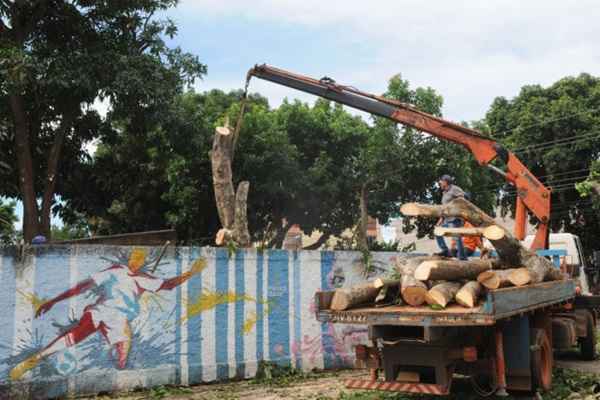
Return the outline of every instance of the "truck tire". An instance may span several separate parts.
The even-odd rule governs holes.
[[[596,359],[597,355],[596,344],[596,339],[594,319],[590,313],[586,311],[586,336],[579,338],[579,345],[582,358],[589,361]]]
[[[532,328],[531,338],[532,350],[531,359],[532,385],[534,390],[545,391],[549,391],[552,386],[553,352],[551,344],[545,330]]]

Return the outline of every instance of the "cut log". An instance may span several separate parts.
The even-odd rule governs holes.
[[[408,304],[412,306],[420,306],[425,302],[425,298],[428,290],[426,284],[416,279],[411,275],[403,275],[401,279],[401,295],[403,300]]]
[[[506,270],[502,270],[488,271],[483,272],[478,276],[477,281],[484,286],[489,289],[496,289],[508,286],[512,286],[512,282],[508,279],[511,272],[510,268]]]
[[[475,281],[470,281],[463,285],[457,293],[455,297],[456,302],[461,305],[465,307],[471,308],[477,305],[477,303],[482,291],[482,286],[479,282]]]
[[[249,186],[249,182],[245,181],[240,183],[235,193],[232,178],[232,162],[234,150],[234,137],[226,122],[225,126],[216,128],[210,155],[212,170],[215,199],[218,213],[222,228],[217,234],[214,242],[218,245],[222,245],[232,240],[240,247],[248,247],[252,244],[248,228],[247,213],[247,201]]]
[[[428,289],[425,283],[414,278],[414,271],[421,262],[429,260],[438,260],[442,257],[434,256],[421,256],[419,257],[408,257],[397,260],[396,265],[397,271],[401,274],[400,285],[401,290],[400,291],[402,298],[406,303],[412,306],[421,306],[425,301],[425,297],[427,293]]]
[[[530,272],[530,277],[531,283],[539,283],[546,280],[559,280],[563,279],[563,275],[559,269],[555,267],[553,263],[544,257],[538,256],[533,252],[523,247],[518,240],[513,237],[506,229],[498,225],[487,226],[484,232],[484,236],[492,243],[502,262],[512,267],[526,267]]]
[[[477,227],[464,227],[460,228],[436,226],[434,229],[434,236],[448,236],[452,237],[467,236],[482,236],[485,228]]]
[[[523,286],[529,284],[531,281],[531,271],[526,268],[516,268],[512,269],[508,277],[511,283],[515,286]]]
[[[466,279],[470,280],[478,277],[481,272],[493,269],[498,269],[502,267],[501,263],[497,259],[481,260],[469,260],[441,259],[439,260],[427,260],[422,262],[416,269],[414,273],[415,278],[422,281],[433,280],[449,280],[447,281]]]
[[[210,153],[214,191],[217,209],[221,225],[226,229],[232,229],[234,221],[234,209],[235,195],[232,180],[232,161],[231,156],[233,139],[227,126],[222,127],[218,127],[215,131],[212,150]]]
[[[377,288],[381,288],[389,286],[399,286],[400,284],[400,280],[394,279],[390,279],[378,278],[373,281],[373,285]]]
[[[463,198],[457,198],[450,202],[443,205],[428,205],[416,203],[407,203],[401,206],[400,211],[406,216],[415,216],[437,218],[462,218],[467,220],[476,227],[484,227],[496,224],[494,220],[480,209],[473,204]]]
[[[233,228],[233,237],[236,243],[240,247],[249,247],[251,243],[251,240],[248,227],[247,212],[247,199],[250,185],[248,181],[243,181],[239,183],[235,199],[234,221]]]
[[[360,305],[371,303],[373,303],[380,290],[374,286],[373,282],[368,282],[346,288],[340,288],[335,290],[332,300],[330,308],[336,311],[342,311]]]
[[[455,296],[461,287],[461,283],[457,282],[445,282],[437,285],[431,288],[427,293],[426,298],[426,302],[430,305],[436,305],[445,308],[448,304],[454,300]]]
[[[524,267],[529,269],[531,273],[531,282],[536,283],[546,280],[559,280],[563,278],[561,272],[548,260],[523,247],[505,228],[495,223],[493,219],[473,204],[461,197],[443,205],[426,205],[414,203],[407,203],[401,207],[401,211],[408,216],[441,217],[461,218],[466,220],[476,227],[485,227],[484,235],[494,246],[501,262],[509,268]]]

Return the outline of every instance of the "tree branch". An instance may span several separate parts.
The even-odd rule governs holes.
[[[67,133],[71,128],[76,114],[76,110],[70,110],[64,114],[60,125],[57,131],[51,148],[49,152],[45,187],[42,199],[42,206],[40,218],[41,228],[48,238],[50,233],[50,213],[55,190],[58,167],[60,159],[60,155]]]
[[[277,231],[276,235],[268,242],[268,246],[266,247],[273,248],[281,248],[282,245],[286,235],[290,228],[291,228],[292,224],[288,222],[285,223],[287,224],[280,226],[280,227]]]
[[[331,237],[332,233],[331,231],[326,231],[322,233],[322,234],[316,242],[310,245],[303,247],[303,250],[315,250],[319,249],[322,245],[326,243],[329,238]]]

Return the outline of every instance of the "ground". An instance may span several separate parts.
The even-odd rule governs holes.
[[[352,370],[304,374],[288,370],[272,370],[267,376],[257,380],[215,384],[200,385],[188,388],[170,387],[160,387],[147,391],[92,398],[98,400],[216,400],[281,400],[285,399],[306,400],[310,399],[323,400],[357,400],[460,399],[474,399],[480,398],[473,393],[467,381],[458,380],[454,385],[453,395],[445,397],[418,397],[389,393],[356,391],[344,389],[342,380],[354,377],[366,377],[366,372],[362,370]],[[600,360],[589,362],[580,361],[576,352],[560,354],[554,379],[554,391],[542,396],[543,400],[550,399],[589,400],[600,399]],[[514,399],[530,399],[535,397],[526,396],[524,397],[510,397]]]

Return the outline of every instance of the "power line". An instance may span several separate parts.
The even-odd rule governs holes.
[[[590,140],[594,140],[600,138],[600,134],[594,132],[594,135],[577,137],[564,141],[555,141],[550,144],[537,146],[538,147],[525,148],[518,150],[512,151],[515,153],[522,153],[530,151],[540,151],[553,148],[565,146],[584,141]]]
[[[591,133],[585,133],[587,134],[576,136],[578,135],[568,137],[555,139],[525,146],[519,148],[513,149],[514,152],[518,152],[526,150],[540,147],[544,147],[551,144],[558,143],[566,141],[570,141],[587,137],[592,136],[598,135],[598,132],[593,132]]]
[[[555,122],[571,118],[575,116],[582,115],[588,113],[594,113],[600,111],[600,107],[592,109],[574,113],[560,117],[537,122],[533,124],[523,127],[519,127],[521,126],[494,133],[497,135],[508,133],[520,129],[525,130],[547,124],[553,122]]]

